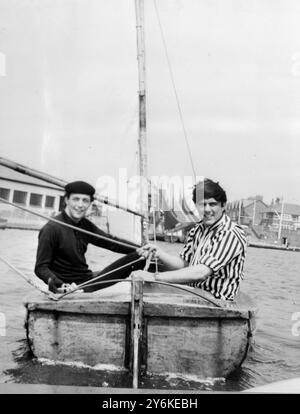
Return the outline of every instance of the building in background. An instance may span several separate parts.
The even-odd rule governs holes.
[[[47,216],[52,217],[62,209],[64,192],[62,188],[43,181],[17,172],[4,166],[0,166],[0,197],[19,206],[24,207]],[[46,220],[30,213],[26,212],[4,202],[0,202],[0,219],[7,220],[6,227],[12,228],[39,229],[45,224]]]
[[[239,200],[227,203],[227,213],[233,221],[246,226],[260,226],[262,219],[264,213],[269,210],[269,206],[263,202],[263,196],[257,194],[257,196]]]
[[[250,245],[253,243],[261,242],[287,246],[300,246],[300,206],[295,204],[283,203],[279,199],[269,205],[263,202],[263,196],[256,196],[227,203],[227,213],[231,219],[244,227],[246,231]]]
[[[262,224],[268,227],[273,230],[277,230],[281,227],[282,230],[293,230],[297,231],[300,227],[300,206],[295,204],[283,203],[278,203],[276,204],[271,204],[268,210],[263,213],[262,218]]]

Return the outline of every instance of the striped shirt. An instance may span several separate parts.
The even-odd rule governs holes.
[[[189,232],[186,243],[180,255],[182,259],[192,266],[204,264],[214,272],[203,281],[197,281],[188,284],[191,286],[201,288],[209,292],[219,299],[232,300],[238,291],[240,282],[243,278],[243,268],[245,259],[246,241],[246,236],[242,228],[238,225],[232,222],[230,218],[224,213],[221,218],[211,226],[205,227],[202,220]]]

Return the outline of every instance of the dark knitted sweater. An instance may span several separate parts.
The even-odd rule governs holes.
[[[50,221],[40,230],[35,269],[35,274],[47,284],[49,277],[57,277],[65,283],[70,283],[74,282],[78,284],[87,280],[92,277],[92,272],[88,267],[86,262],[85,255],[89,243],[116,252],[125,254],[134,252],[136,247],[128,247],[117,244],[114,238],[101,230],[90,221],[84,217],[79,223],[74,223],[64,211],[56,216],[55,219],[106,237],[112,239],[108,241],[81,232]]]

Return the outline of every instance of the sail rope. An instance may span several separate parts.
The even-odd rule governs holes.
[[[73,293],[85,287],[89,287],[102,283],[106,283],[115,282],[115,280],[126,280],[124,279],[113,279],[100,282],[99,283],[99,279],[101,279],[106,276],[116,271],[127,267],[131,265],[140,261],[145,260],[144,256],[119,267],[111,270],[103,274],[97,276],[89,280],[78,285],[73,289],[66,292],[59,296],[58,299],[60,299],[65,296],[71,293]]]
[[[37,281],[30,277],[25,274],[1,256],[0,255],[0,260],[4,263],[16,273],[24,279],[31,285],[37,289],[41,292],[47,295],[51,294],[50,293],[48,289],[48,287],[43,287],[39,285]]]
[[[179,290],[181,290],[196,296],[218,307],[227,307],[226,301],[224,301],[216,299],[216,300],[208,298],[197,292],[183,286],[176,284],[175,284],[164,282],[154,280],[148,281],[150,280],[143,280],[144,283],[157,284],[166,286]],[[70,294],[75,292],[75,290],[71,291],[69,291],[61,295],[57,295],[51,298],[57,301],[66,296]],[[117,282],[132,282],[132,279],[115,279],[112,281]],[[110,281],[99,281],[89,285],[90,286],[104,284]]]
[[[182,111],[176,86],[173,72],[171,63],[168,52],[167,45],[163,30],[159,13],[157,5],[156,0],[153,0],[157,18],[161,36],[164,48],[166,58],[171,79],[172,84],[179,113],[181,123],[186,144],[193,173],[195,181],[196,181],[196,170],[195,168],[193,159],[190,145],[186,129]]]

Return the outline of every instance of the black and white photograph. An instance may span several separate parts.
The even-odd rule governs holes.
[[[99,396],[97,408],[135,411],[139,408],[200,408],[199,394],[300,394],[300,1],[289,0],[0,0],[0,394],[70,394]]]

